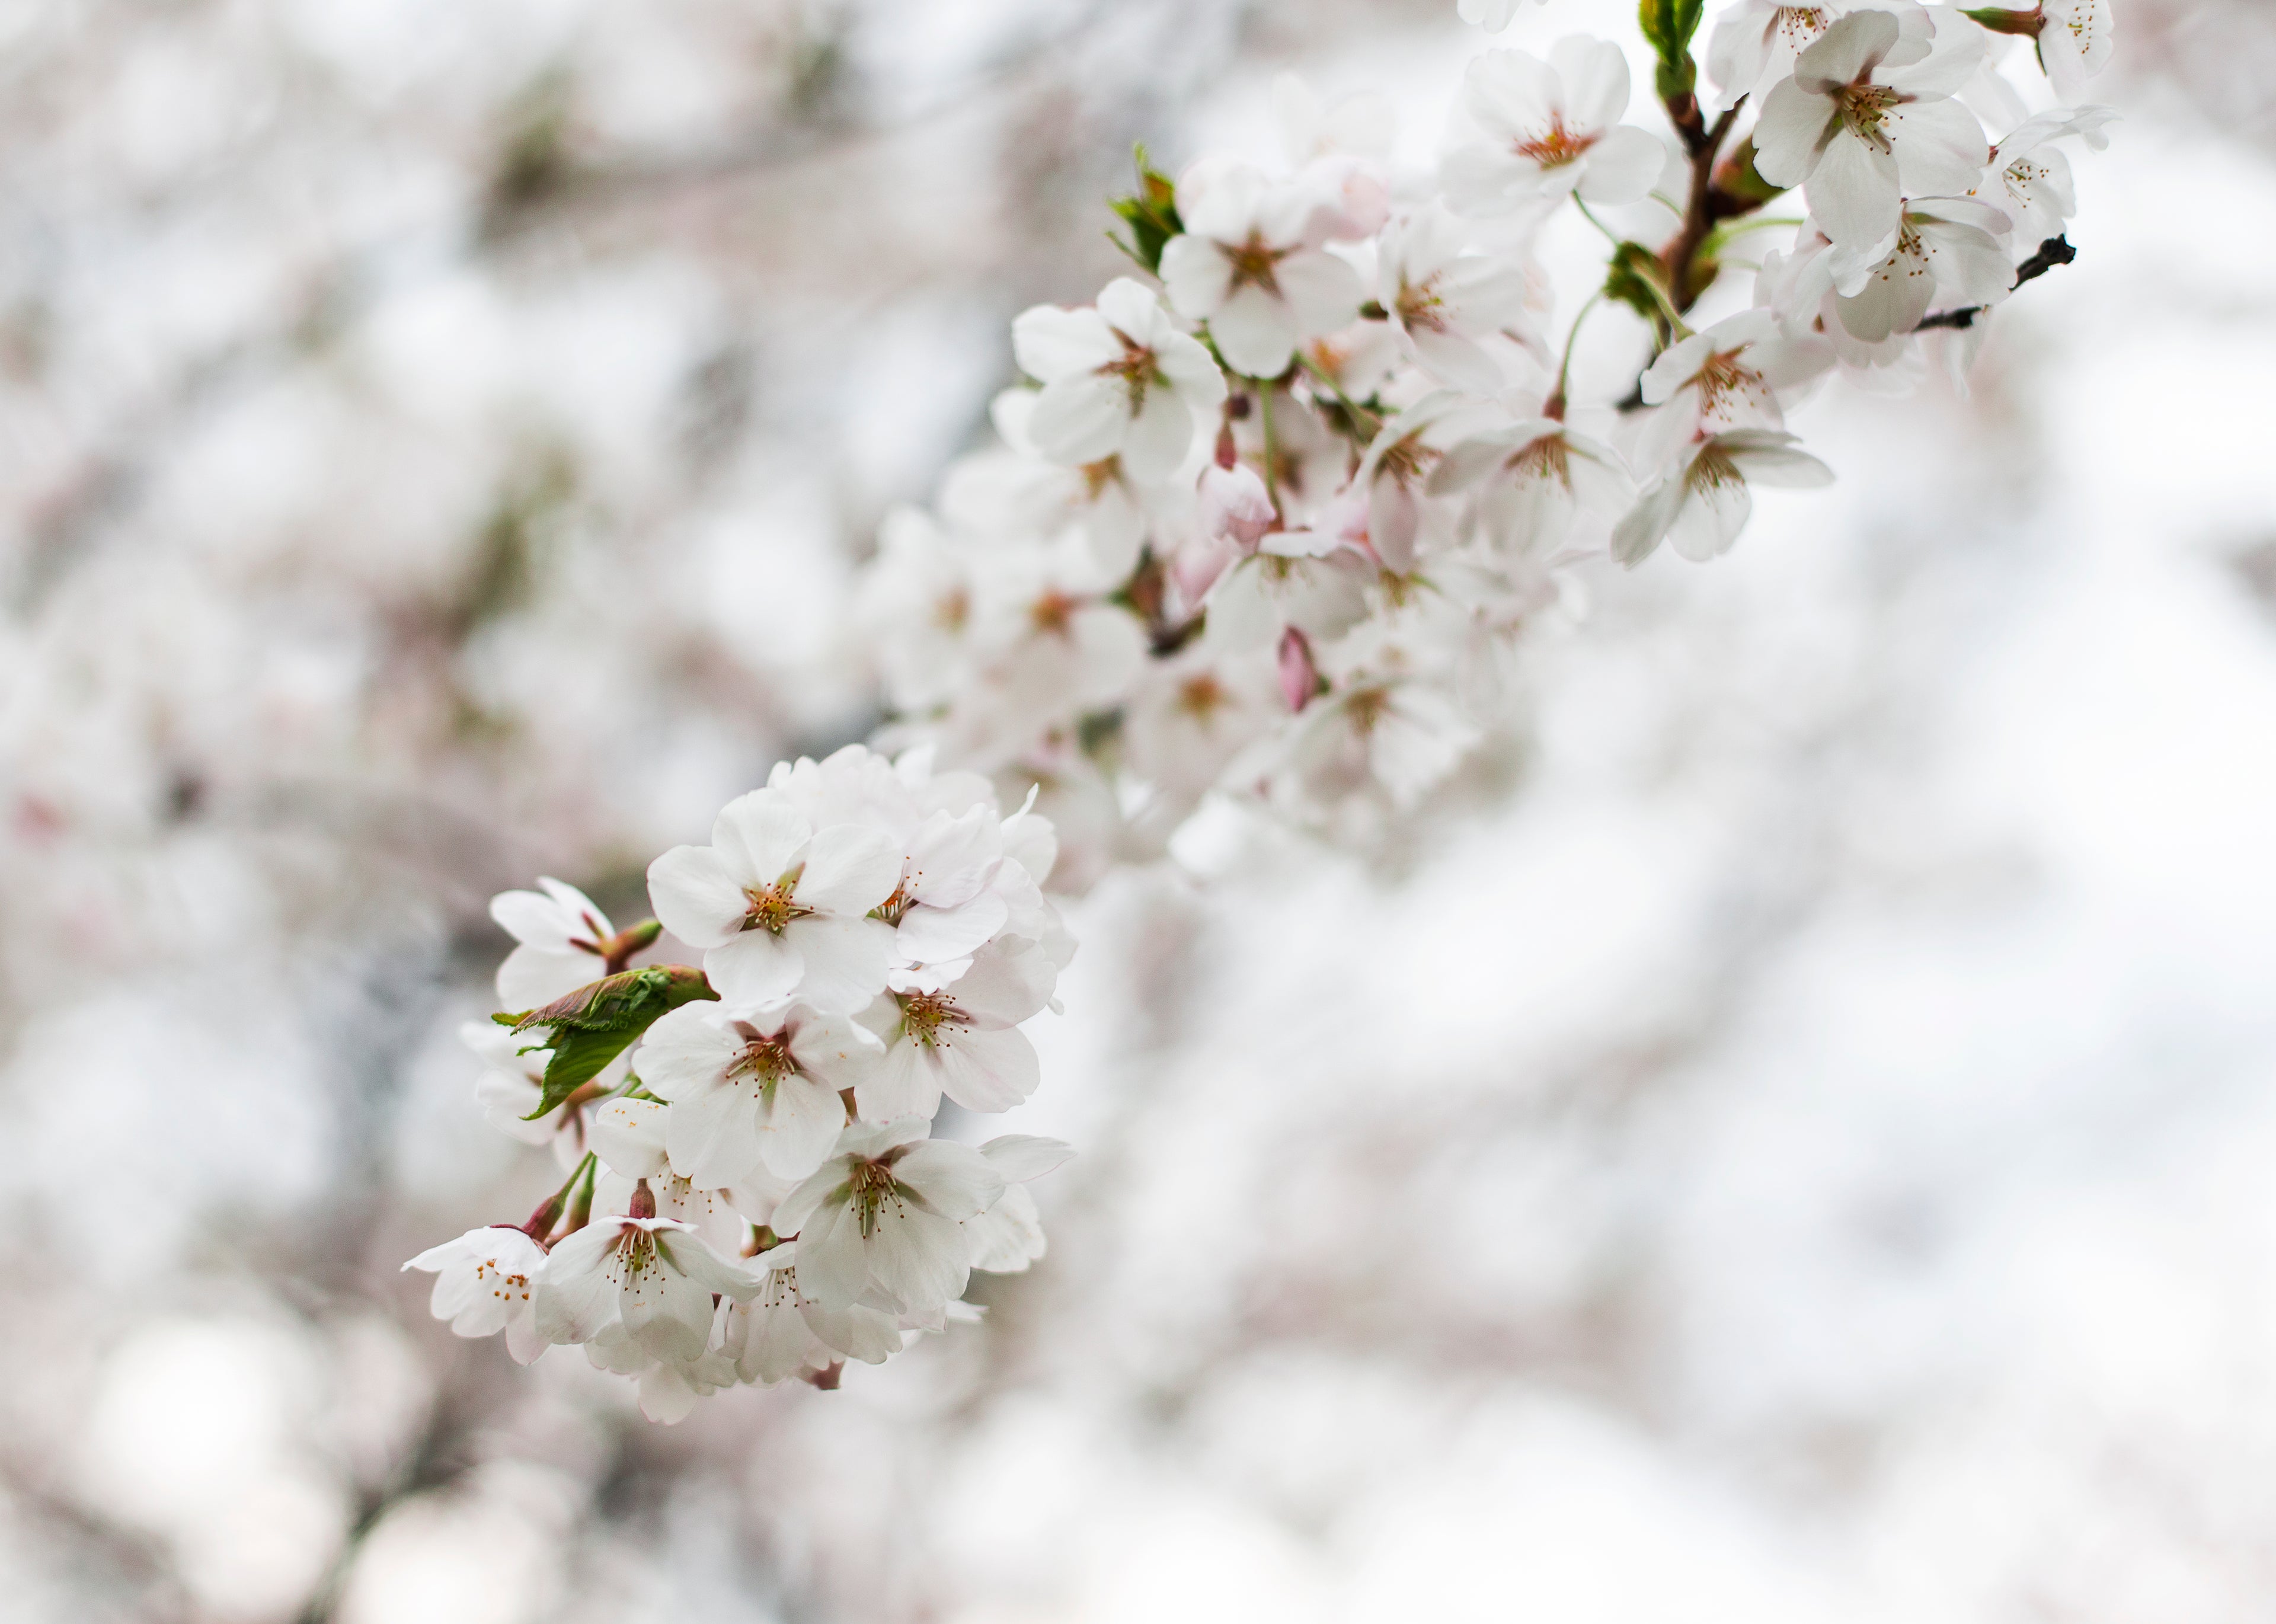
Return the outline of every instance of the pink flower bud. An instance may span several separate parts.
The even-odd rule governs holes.
[[[1291,626],[1284,633],[1278,650],[1278,673],[1282,693],[1293,711],[1301,712],[1317,694],[1321,682],[1307,639],[1301,630]]]

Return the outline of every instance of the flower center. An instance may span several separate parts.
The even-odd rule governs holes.
[[[1411,484],[1442,455],[1437,449],[1422,444],[1418,436],[1408,436],[1393,444],[1385,451],[1377,464],[1377,479],[1389,475],[1401,489]]]
[[[1419,326],[1430,331],[1445,331],[1448,324],[1443,314],[1444,300],[1435,291],[1439,274],[1434,273],[1419,285],[1403,282],[1395,305],[1402,324],[1410,329]]]
[[[1123,380],[1129,397],[1129,409],[1134,416],[1142,409],[1148,387],[1158,375],[1154,353],[1149,348],[1138,344],[1117,330],[1116,336],[1123,345],[1123,355],[1096,368],[1101,375],[1118,377]]]
[[[1029,609],[1029,618],[1037,632],[1065,637],[1069,635],[1073,617],[1081,605],[1080,601],[1054,588],[1047,590],[1034,601]]]
[[[797,877],[796,871],[757,888],[746,888],[747,907],[744,928],[762,930],[778,936],[791,922],[812,914],[813,909],[798,905],[793,899]]]
[[[1904,99],[1897,90],[1868,82],[1860,82],[1842,87],[1835,93],[1837,116],[1843,126],[1856,137],[1886,154],[1893,150],[1890,138],[1883,127],[1889,111]]]
[[[1362,737],[1370,733],[1389,709],[1389,694],[1387,689],[1376,687],[1358,689],[1347,695],[1344,708],[1353,731]]]
[[[1578,160],[1595,143],[1595,136],[1575,133],[1566,125],[1561,111],[1551,114],[1547,132],[1514,143],[1514,153],[1545,169],[1559,167]]]
[[[968,621],[971,607],[969,591],[960,584],[943,593],[934,603],[932,611],[933,623],[942,631],[952,634],[960,633]]]
[[[1230,700],[1222,684],[1211,672],[1201,672],[1187,678],[1178,688],[1177,707],[1196,720],[1205,723]]]
[[[1571,490],[1570,449],[1561,435],[1545,435],[1524,445],[1509,459],[1506,467],[1519,482],[1536,481],[1554,482]]]
[[[899,997],[906,1032],[913,1041],[929,1049],[938,1047],[942,1027],[967,1024],[970,1018],[946,995],[937,992],[922,992]]]
[[[1084,465],[1078,470],[1085,482],[1086,494],[1089,500],[1096,502],[1109,486],[1121,482],[1121,469],[1118,452],[1098,461]]]
[[[1711,444],[1696,459],[1686,477],[1686,483],[1693,492],[1702,495],[1728,486],[1744,486],[1744,477],[1728,453]]]
[[[1825,31],[1828,24],[1825,10],[1815,6],[1781,6],[1778,11],[1771,26],[1797,51],[1805,47]]]
[[[1246,242],[1239,247],[1226,247],[1223,250],[1233,269],[1229,292],[1235,292],[1245,285],[1256,285],[1276,296],[1278,292],[1275,266],[1290,250],[1273,248],[1263,241],[1260,234],[1253,231]]]
[[[851,1203],[859,1223],[861,1234],[865,1240],[875,1234],[881,1209],[887,1202],[896,1200],[898,1188],[888,1165],[877,1161],[857,1159],[852,1165],[849,1180]]]
[[[762,1088],[775,1084],[798,1070],[785,1035],[760,1035],[747,1027],[741,1028],[747,1041],[728,1066],[726,1075],[732,1079],[749,1077],[759,1082]]]

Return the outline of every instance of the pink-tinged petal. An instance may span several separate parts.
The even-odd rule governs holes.
[[[1210,321],[1210,333],[1229,366],[1236,372],[1255,378],[1275,378],[1288,366],[1298,336],[1296,315],[1286,300],[1276,297],[1259,285],[1251,283],[1231,293]]]
[[[1172,306],[1191,320],[1208,319],[1222,306],[1231,289],[1233,266],[1219,246],[1210,238],[1189,234],[1173,238],[1165,245],[1160,261],[1160,274]]]
[[[1100,460],[1119,450],[1130,421],[1130,391],[1119,377],[1093,372],[1071,376],[1048,384],[1038,398],[1028,428],[1038,452],[1051,460],[1075,467]]]
[[[1574,190],[1586,201],[1605,205],[1620,205],[1636,201],[1649,194],[1665,165],[1668,152],[1658,139],[1642,128],[1622,125],[1608,131],[1587,153]]]
[[[1790,445],[1769,444],[1753,448],[1730,447],[1729,453],[1750,482],[1773,488],[1807,489],[1822,488],[1833,482],[1833,470],[1819,459]]]
[[[1645,489],[1636,505],[1615,524],[1612,540],[1612,557],[1624,566],[1633,568],[1650,555],[1666,536],[1684,497],[1682,473],[1679,470],[1665,475]]]
[[[1463,107],[1483,133],[1506,144],[1539,137],[1557,109],[1563,89],[1554,71],[1538,58],[1521,50],[1496,49],[1475,58],[1466,72],[1463,83]]]
[[[665,1124],[666,1143],[673,1172],[698,1188],[718,1188],[738,1177],[759,1160],[762,1142],[758,1102],[750,1086],[721,1083],[686,1095],[672,1104]]]
[[[1679,556],[1694,562],[1704,562],[1729,550],[1751,513],[1751,496],[1746,481],[1737,478],[1690,488],[1669,532],[1668,542]]]
[[[1837,19],[1825,33],[1797,56],[1794,80],[1804,89],[1823,96],[1855,82],[1878,65],[1899,42],[1900,26],[1897,18],[1882,11],[1862,11]]]
[[[834,1157],[780,1197],[769,1221],[782,1235],[798,1234],[821,1209],[844,1198],[847,1186],[848,1174],[845,1163]]]
[[[598,1219],[554,1245],[536,1283],[535,1310],[538,1332],[550,1344],[588,1342],[618,1316],[618,1284],[608,1266],[609,1255],[621,1238],[621,1226],[611,1219]]]
[[[538,1330],[534,1311],[510,1312],[505,1326],[505,1343],[510,1355],[518,1364],[528,1365],[542,1355],[550,1345]]]
[[[849,1203],[840,1200],[829,1203],[808,1217],[798,1231],[800,1293],[829,1309],[843,1309],[851,1307],[869,1286],[869,1261],[857,1218]]]
[[[883,1045],[876,1034],[853,1019],[801,1009],[795,1012],[791,1034],[792,1054],[798,1066],[832,1089],[850,1085],[854,1076],[883,1055]]]
[[[1353,322],[1366,294],[1356,270],[1341,258],[1320,249],[1301,249],[1281,260],[1275,269],[1275,279],[1294,314],[1300,337],[1309,338],[1333,331]]]
[[[517,1012],[536,1008],[603,977],[606,966],[599,955],[574,950],[556,952],[525,944],[512,950],[496,973],[496,988],[502,1009]]]
[[[941,1140],[929,1140],[910,1146],[892,1165],[895,1181],[915,1191],[933,1210],[951,1219],[963,1219],[982,1211],[1000,1195],[1005,1182],[1003,1175],[984,1156],[968,1145]]]
[[[1831,139],[1820,161],[1806,184],[1805,193],[1813,216],[1832,241],[1843,246],[1863,246],[1886,239],[1899,228],[1900,209],[1900,185],[1894,159],[1844,130]]]
[[[638,1374],[637,1391],[639,1408],[646,1419],[657,1424],[675,1424],[692,1414],[699,1394],[685,1372],[671,1363],[642,1369]]]
[[[1026,1135],[1007,1135],[990,1139],[980,1147],[981,1153],[1011,1184],[1020,1184],[1045,1175],[1071,1159],[1074,1153],[1072,1147],[1058,1140]]]
[[[793,1075],[776,1084],[772,1112],[759,1132],[760,1157],[770,1172],[785,1179],[801,1179],[812,1173],[831,1152],[846,1119],[843,1103],[836,1090],[803,1075]]]
[[[610,1170],[626,1179],[660,1178],[668,1165],[665,1145],[667,1119],[672,1108],[659,1101],[631,1099],[609,1100],[593,1113],[590,1128],[592,1147]]]
[[[1007,1188],[1002,1199],[983,1214],[967,1221],[964,1227],[975,1271],[1002,1273],[1023,1271],[1045,1254],[1046,1241],[1034,1198],[1025,1188],[1016,1185]]]
[[[1790,79],[1775,85],[1765,98],[1752,137],[1756,148],[1756,165],[1763,178],[1778,186],[1789,187],[1804,184],[1817,163],[1838,125],[1833,105],[1826,97],[1805,91]]]
[[[900,1201],[888,1200],[879,1210],[876,1229],[868,1246],[869,1273],[905,1312],[923,1312],[960,1295],[968,1275],[969,1250],[960,1225],[953,1219]]]
[[[808,844],[805,863],[795,886],[794,899],[798,905],[828,913],[859,915],[883,904],[892,893],[901,878],[902,859],[898,842],[883,831],[854,823],[840,823],[817,831]]]
[[[749,792],[728,803],[715,820],[711,842],[729,876],[745,886],[774,883],[800,860],[801,850],[813,831],[808,818],[787,795],[772,788]]]
[[[1961,194],[1977,184],[1989,156],[1989,141],[1975,114],[1956,99],[1910,102],[1890,110],[1886,130],[1894,147],[1897,171],[1903,188],[1910,195],[1923,197]]]
[[[801,1301],[799,1311],[816,1339],[831,1350],[863,1362],[877,1365],[903,1347],[906,1338],[892,1317],[866,1305],[831,1309],[816,1301]]]
[[[1717,347],[1717,336],[1712,333],[1695,333],[1662,352],[1644,372],[1638,384],[1642,399],[1647,406],[1661,406],[1678,390],[1696,381],[1703,364]]]
[[[1147,386],[1135,415],[1128,420],[1121,448],[1123,467],[1131,479],[1149,483],[1165,479],[1175,471],[1192,445],[1194,416],[1183,395],[1156,382]]]
[[[784,931],[784,942],[793,944],[802,968],[793,984],[799,1000],[826,1014],[849,1015],[864,1008],[885,989],[891,965],[895,938],[893,928],[876,920],[817,914],[793,921]]]
[[[1021,371],[1046,384],[1068,376],[1090,373],[1117,359],[1122,349],[1100,311],[1043,306],[1031,308],[1016,318],[1012,327],[1015,357]]]
[[[1617,122],[1626,111],[1630,94],[1630,75],[1626,57],[1617,44],[1577,34],[1562,39],[1552,49],[1550,60],[1561,82],[1563,104],[1570,122],[1582,131],[1601,130]]]
[[[618,1307],[626,1329],[643,1349],[657,1359],[690,1361],[702,1357],[708,1341],[713,1308],[709,1294],[675,1269],[661,1254],[647,1256],[636,1251],[634,1264],[628,1265]],[[659,1245],[652,1237],[649,1247]]]
[[[494,896],[488,909],[493,921],[520,942],[555,951],[564,948],[570,937],[586,934],[580,921],[551,897],[529,891],[509,891]]]
[[[796,926],[778,937],[766,930],[750,930],[705,952],[703,963],[708,979],[723,1001],[736,1006],[771,1006],[785,1002],[800,986],[805,965],[800,946],[791,939]],[[799,926],[815,922],[810,920],[798,922]]]
[[[1041,1082],[1040,1066],[1030,1041],[1017,1028],[986,1029],[965,1026],[942,1028],[935,1050],[943,1092],[966,1109],[986,1112],[1005,1112],[1027,1099]]]
[[[649,894],[656,918],[674,935],[698,949],[717,947],[739,933],[749,905],[740,883],[732,877],[717,852],[709,846],[679,846],[654,860],[648,872]]]
[[[540,876],[538,883],[539,889],[557,905],[565,919],[573,922],[573,935],[588,936],[596,931],[601,937],[614,934],[614,927],[609,917],[580,890],[550,876]]]
[[[863,1118],[884,1119],[912,1114],[929,1118],[938,1111],[941,1092],[938,1074],[922,1045],[907,1038],[891,1044],[884,1057],[855,1081],[856,1103]]]
[[[953,909],[925,907],[913,907],[902,919],[897,931],[897,955],[911,964],[937,964],[968,955],[994,937],[1008,920],[1008,907],[1000,896],[985,891]]]
[[[1155,348],[1157,368],[1195,414],[1205,417],[1215,414],[1225,399],[1228,390],[1218,361],[1198,340],[1185,334],[1173,332],[1165,335]]]
[[[637,1052],[641,1076],[648,1090],[668,1101],[675,1101],[717,1088],[743,1040],[718,1020],[721,1006],[708,1000],[668,1012],[649,1028]]]
[[[1407,330],[1406,336],[1419,363],[1435,377],[1446,383],[1483,396],[1493,394],[1504,385],[1501,368],[1475,340],[1457,331],[1417,327]]]
[[[977,895],[985,885],[1001,851],[1000,822],[992,805],[975,804],[955,816],[943,811],[933,814],[907,841],[902,885],[907,896],[935,907],[953,907]]]
[[[1150,347],[1157,336],[1166,328],[1158,297],[1148,287],[1131,277],[1116,277],[1100,292],[1096,304],[1099,315],[1113,329],[1142,346]]]
[[[764,1274],[771,1271],[725,1259],[695,1233],[680,1233],[657,1236],[657,1243],[664,1250],[670,1264],[708,1294],[716,1293],[739,1301],[749,1301],[764,1286]]]

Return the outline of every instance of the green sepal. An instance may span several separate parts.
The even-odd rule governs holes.
[[[1750,134],[1742,138],[1716,171],[1713,186],[1726,204],[1718,209],[1718,216],[1726,218],[1750,212],[1778,198],[1787,190],[1762,178],[1756,162],[1756,152]]]
[[[1153,168],[1142,142],[1134,148],[1139,186],[1133,194],[1110,200],[1108,207],[1131,228],[1129,240],[1109,232],[1111,239],[1149,273],[1157,273],[1163,251],[1170,239],[1182,233],[1185,229],[1176,206],[1174,183],[1169,176]]]
[[[1665,338],[1666,331],[1666,315],[1654,291],[1662,270],[1656,254],[1640,243],[1622,242],[1613,250],[1603,291],[1606,298],[1632,308]]]
[[[1688,49],[1703,17],[1704,0],[1639,0],[1639,27],[1659,60],[1655,86],[1662,101],[1690,94],[1696,85],[1696,69]]]
[[[601,979],[539,1008],[517,1014],[497,1013],[492,1020],[519,1033],[544,1028],[551,1034],[547,1043],[529,1046],[552,1051],[542,1079],[541,1103],[523,1119],[535,1119],[555,1109],[618,1056],[663,1014],[687,1003],[718,998],[702,971],[691,966],[672,965],[629,969]]]
[[[1963,7],[1961,13],[1992,32],[2037,39],[2040,37],[2045,23],[2043,9],[2036,8],[2028,11],[1986,7],[1972,9]]]

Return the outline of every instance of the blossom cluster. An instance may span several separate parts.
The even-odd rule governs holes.
[[[1028,1182],[1068,1154],[1056,1142],[1008,1135],[974,1147],[932,1135],[943,1099],[980,1113],[1018,1105],[1039,1081],[1022,1023],[1049,1006],[1073,943],[1041,887],[1077,890],[1106,861],[1157,849],[1209,793],[1233,793],[1336,831],[1371,828],[1415,806],[1475,748],[1514,652],[1590,559],[1714,558],[1737,541],[1758,488],[1826,482],[1787,415],[1827,378],[1900,391],[1924,375],[1933,343],[1957,376],[2014,290],[2071,258],[2069,142],[2099,148],[2108,111],[2074,103],[2111,44],[2106,0],[1967,11],[1900,0],[1739,1],[1715,23],[1702,87],[1698,4],[1658,0],[1640,11],[1666,134],[1631,124],[1628,57],[1593,37],[1476,57],[1437,162],[1422,171],[1392,163],[1388,111],[1368,96],[1327,105],[1290,78],[1274,87],[1288,162],[1278,171],[1209,155],[1173,178],[1140,159],[1138,192],[1114,202],[1134,267],[1081,307],[1028,309],[1011,333],[1024,382],[993,402],[999,442],[951,470],[935,510],[892,515],[862,596],[893,712],[876,743],[786,765],[719,813],[709,843],[667,851],[648,870],[654,917],[622,930],[561,882],[497,898],[494,916],[520,943],[497,975],[505,1013],[467,1036],[490,1065],[478,1092],[494,1121],[557,1152],[569,1178],[524,1224],[487,1226],[421,1255],[438,1316],[527,1360],[560,1343],[637,1379],[648,1414],[674,1419],[717,1388],[802,1377],[824,1385],[959,1316],[969,1272],[1025,1269],[1044,1247]],[[1552,340],[1553,296],[1536,248],[1568,207],[1609,240],[1602,280]],[[1649,348],[1615,376],[1582,376],[1575,341],[1592,314],[1622,308]],[[633,963],[669,931],[702,965]],[[1513,0],[1460,0],[1466,19],[1506,27]],[[1658,208],[1658,245],[1605,223]],[[1743,276],[1741,238],[1790,233]],[[1021,809],[1003,816],[998,785],[1024,786]]]
[[[1394,163],[1389,110],[1368,95],[1327,104],[1289,77],[1273,93],[1287,160],[1277,169],[1210,154],[1172,178],[1141,162],[1139,191],[1116,202],[1134,267],[1081,307],[1029,309],[1011,333],[1023,381],[993,403],[998,442],[953,467],[931,512],[900,511],[884,526],[863,600],[894,715],[888,739],[936,743],[946,759],[1042,788],[1071,846],[1058,883],[1078,887],[1110,861],[1153,854],[1210,792],[1257,801],[1308,825],[1364,834],[1415,807],[1485,738],[1528,630],[1578,597],[1576,576],[1593,558],[1634,567],[1659,550],[1704,561],[1734,544],[1761,487],[1820,485],[1832,477],[1788,424],[1801,398],[1836,375],[1879,393],[1909,389],[1937,352],[1958,373],[2014,289],[2070,254],[2063,229],[2075,202],[2066,147],[2100,144],[2106,110],[2064,104],[2109,52],[2107,0],[2057,0],[2034,11],[1965,11],[1904,0],[1740,1],[1713,23],[1704,73],[1691,52],[1700,5],[1643,7],[1666,132],[1628,122],[1635,86],[1621,47],[1587,36],[1476,56],[1434,163]],[[1563,214],[1584,216],[1610,239],[1602,281],[1559,330],[1537,244]],[[1623,309],[1638,358],[1614,373],[1575,365],[1582,324]],[[1464,18],[1498,29],[1515,0],[1461,0]],[[1783,244],[1749,268],[1734,251],[1741,242]]]
[[[552,1144],[569,1178],[524,1224],[482,1226],[407,1264],[436,1273],[433,1309],[463,1335],[504,1334],[512,1356],[527,1363],[552,1345],[581,1344],[595,1365],[634,1377],[650,1418],[676,1421],[706,1392],[800,1377],[831,1385],[846,1359],[879,1363],[916,1334],[973,1312],[960,1302],[971,1271],[1024,1271],[1045,1248],[1027,1185],[1068,1154],[1058,1142],[1012,1134],[974,1147],[931,1133],[944,1097],[973,1112],[1000,1112],[1028,1097],[1040,1074],[1022,1024],[1048,1006],[1074,944],[1038,883],[1055,859],[1054,830],[1031,809],[1003,816],[989,780],[969,772],[936,772],[922,749],[890,760],[861,746],[788,764],[719,812],[709,843],[666,851],[648,872],[654,917],[620,930],[586,895],[556,879],[495,899],[492,915],[518,942],[496,977],[505,1013],[464,1034],[489,1066],[476,1091],[489,1119],[527,1142]],[[667,932],[702,954],[702,965],[632,965]]]

